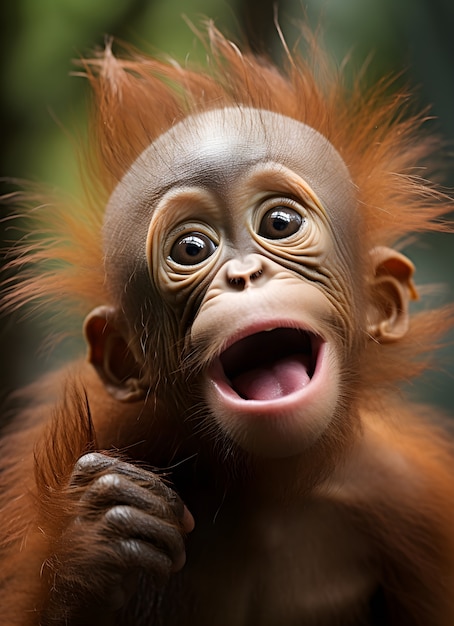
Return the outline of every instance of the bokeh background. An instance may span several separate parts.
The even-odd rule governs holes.
[[[205,17],[212,18],[220,29],[234,37],[246,36],[253,46],[278,56],[278,42],[273,24],[276,0],[94,0],[16,0],[2,6],[0,22],[0,176],[41,182],[77,194],[78,174],[72,138],[83,125],[87,108],[88,90],[84,80],[70,75],[74,68],[70,60],[90,53],[95,46],[102,46],[106,35],[111,35],[150,52],[164,52],[183,62],[187,55],[194,59],[203,53],[183,15],[197,25]],[[430,105],[434,118],[429,124],[446,139],[444,184],[454,187],[454,171],[452,159],[454,136],[454,3],[450,0],[281,0],[278,4],[279,22],[290,44],[298,38],[298,21],[322,25],[326,44],[340,62],[348,53],[352,58],[352,67],[360,67],[367,61],[367,80],[372,82],[384,74],[402,72],[402,79],[415,87],[415,102],[422,108]],[[39,350],[43,337],[40,327],[29,321],[16,318],[0,318],[0,388],[3,395],[18,385],[28,381],[46,368],[54,366],[65,351],[72,351],[76,347],[65,345],[53,356]],[[449,300],[454,296],[454,241],[451,235],[426,237],[407,251],[417,265],[417,283],[442,283],[438,299]],[[440,371],[429,375],[412,387],[413,394],[450,410],[454,407],[452,348],[448,346],[440,356],[445,362]],[[4,241],[12,237],[8,223],[3,223],[0,235]],[[8,183],[3,183],[2,192],[8,192]]]

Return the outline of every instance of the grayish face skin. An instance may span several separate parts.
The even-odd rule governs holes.
[[[359,229],[354,189],[346,166],[331,144],[311,127],[274,113],[244,108],[232,108],[207,112],[184,120],[153,142],[137,159],[113,193],[107,209],[105,227],[106,275],[116,300],[126,312],[140,311],[147,338],[170,334],[167,344],[174,345],[184,340],[187,351],[195,354],[201,367],[206,405],[222,431],[244,449],[263,455],[286,456],[299,453],[319,438],[337,413],[342,373],[357,321],[356,300],[357,245],[351,245]],[[259,338],[265,342],[264,353],[283,349],[276,344],[298,342],[304,336],[296,355],[280,354],[279,364],[264,370],[256,364],[250,364],[251,374],[232,374],[241,393],[228,382],[225,368],[235,370],[235,360],[246,360],[243,350],[260,353]],[[152,369],[146,349],[134,355],[143,370]],[[228,367],[221,356],[234,344],[239,346],[227,354]]]
[[[240,182],[252,168],[270,167],[274,172],[288,168],[291,174],[300,177],[310,189],[324,212],[336,239],[340,255],[348,246],[344,247],[344,238],[350,239],[358,230],[355,191],[345,164],[331,144],[315,130],[302,123],[275,113],[244,108],[232,108],[215,110],[185,119],[153,142],[138,158],[116,188],[108,204],[105,221],[105,248],[108,274],[121,292],[133,272],[145,271],[147,265],[146,246],[149,225],[153,214],[165,195],[183,188],[209,190],[223,198],[235,191],[241,192]],[[180,221],[177,214],[170,218],[174,226]],[[115,271],[108,271],[111,262]],[[346,257],[343,262],[352,261]]]

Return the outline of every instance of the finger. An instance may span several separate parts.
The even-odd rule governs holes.
[[[183,524],[188,523],[184,516],[184,505],[178,495],[166,486],[162,489],[159,481],[153,483],[153,488],[135,484],[132,480],[116,473],[109,473],[101,476],[92,483],[81,496],[81,502],[93,510],[101,511],[114,505],[128,505],[136,507],[162,519],[172,519]]]
[[[100,453],[88,453],[78,459],[73,472],[72,481],[73,485],[78,486],[85,485],[106,474],[116,474],[127,477],[145,489],[150,489],[170,502],[168,503],[177,502],[179,499],[175,492],[163,482],[161,478],[154,473],[134,465]]]
[[[145,513],[141,510],[122,505],[118,505],[108,510],[104,518],[106,525],[105,531],[108,537],[114,539],[116,535],[127,541],[138,541],[151,545],[169,557],[173,565],[181,567],[185,559],[185,548],[183,538],[178,527]]]

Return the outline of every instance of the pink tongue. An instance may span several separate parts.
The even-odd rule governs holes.
[[[238,376],[232,381],[234,387],[238,394],[247,399],[254,400],[267,401],[286,396],[295,391],[304,387],[310,382],[310,378],[308,374],[308,358],[303,355],[296,355],[284,358],[274,363],[270,366],[266,368],[257,368],[243,373]]]

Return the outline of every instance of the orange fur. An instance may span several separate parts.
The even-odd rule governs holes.
[[[183,67],[172,61],[160,61],[131,50],[124,58],[114,57],[110,42],[99,56],[80,62],[95,94],[90,143],[85,160],[88,166],[83,178],[87,193],[83,200],[68,206],[60,201],[36,206],[35,195],[25,196],[26,232],[33,233],[32,243],[29,235],[15,246],[9,268],[13,277],[5,284],[4,307],[14,309],[29,304],[68,302],[71,311],[85,313],[97,305],[111,301],[102,277],[103,255],[100,236],[105,202],[118,181],[145,147],[179,120],[190,114],[225,106],[243,105],[271,110],[299,120],[316,129],[330,141],[345,160],[358,191],[359,204],[364,220],[364,249],[377,245],[394,245],[411,233],[448,230],[448,223],[441,218],[452,209],[452,200],[420,174],[439,148],[438,143],[423,133],[425,115],[411,114],[411,98],[406,92],[392,91],[392,81],[386,81],[365,92],[359,81],[349,88],[340,70],[329,63],[310,35],[308,59],[286,52],[284,71],[280,72],[265,59],[241,51],[210,25],[208,29],[208,62],[201,68]],[[452,324],[452,310],[444,309],[420,314],[405,341],[382,350],[378,371],[375,358],[365,358],[364,387],[413,377],[430,364],[427,354]],[[372,372],[366,369],[371,360],[375,363]]]
[[[226,484],[212,486],[218,476],[225,480],[225,464],[231,451],[211,450],[210,437],[203,437],[195,455],[191,446],[197,432],[187,444],[185,435],[194,426],[151,394],[142,402],[121,405],[111,397],[87,363],[53,375],[23,393],[30,405],[7,430],[0,444],[1,567],[0,586],[1,619],[12,625],[73,624],[62,609],[41,622],[41,612],[59,583],[60,557],[86,567],[87,554],[102,565],[105,550],[118,559],[114,549],[103,544],[93,523],[75,546],[63,536],[69,519],[78,521],[80,489],[69,485],[75,462],[87,451],[102,449],[127,451],[130,458],[168,468],[177,459],[187,464],[200,454],[192,469],[202,485],[184,476],[182,487],[200,510],[202,531],[194,545],[207,569],[195,564],[199,590],[215,605],[219,596],[209,597],[213,586],[236,590],[232,582],[250,567],[264,590],[272,581],[273,597],[290,590],[289,615],[299,599],[299,587],[292,597],[292,575],[277,567],[274,580],[267,572],[261,552],[290,535],[292,518],[319,498],[322,503],[321,527],[342,510],[339,542],[350,546],[352,526],[372,545],[373,558],[364,553],[364,573],[377,572],[385,595],[395,599],[388,623],[403,626],[450,626],[454,619],[454,607],[449,594],[454,565],[452,445],[442,430],[428,425],[417,408],[397,402],[383,389],[421,373],[430,363],[435,343],[453,324],[452,307],[418,313],[404,339],[384,345],[370,341],[365,352],[349,424],[338,457],[330,442],[297,460],[257,462],[251,484],[259,489],[250,496],[248,474],[235,494],[242,506],[223,528],[220,514],[221,551],[215,562],[205,560],[219,537],[218,512],[229,511]],[[411,114],[407,93],[393,92],[387,80],[364,93],[359,83],[348,87],[341,72],[329,63],[309,35],[307,59],[285,50],[284,70],[279,71],[265,59],[241,51],[210,25],[207,38],[208,60],[203,68],[182,67],[172,61],[160,61],[129,50],[123,59],[113,56],[110,42],[102,53],[80,64],[96,95],[84,187],[87,195],[81,202],[41,203],[35,192],[17,198],[27,234],[13,249],[4,290],[4,309],[61,304],[61,313],[84,315],[96,306],[114,304],[104,282],[102,236],[103,211],[110,193],[142,150],[184,116],[220,107],[244,105],[278,112],[308,124],[325,136],[343,157],[356,187],[363,222],[364,248],[398,243],[410,233],[448,229],[442,217],[452,206],[451,200],[420,176],[420,164],[431,158],[438,145],[421,135],[424,116]],[[318,517],[313,525],[297,527],[296,554],[286,563],[298,571],[313,546],[301,534],[319,531]],[[88,596],[101,577],[89,563],[89,578],[75,568],[62,585],[81,585]],[[232,616],[250,589],[247,585],[228,605]],[[298,470],[310,471],[312,457],[317,455],[314,481],[299,477]],[[330,571],[332,563],[314,558],[312,564],[316,579],[323,567]],[[180,588],[175,586],[164,604],[175,604]],[[301,504],[308,483],[319,489]],[[243,555],[256,548],[259,553],[251,565]],[[283,524],[267,532],[269,517]],[[147,614],[133,624],[156,623]],[[203,623],[189,614],[187,624]],[[311,623],[347,623],[336,619]],[[233,471],[241,472],[241,458]],[[357,411],[363,418],[357,429]],[[192,609],[190,594],[186,606]]]

